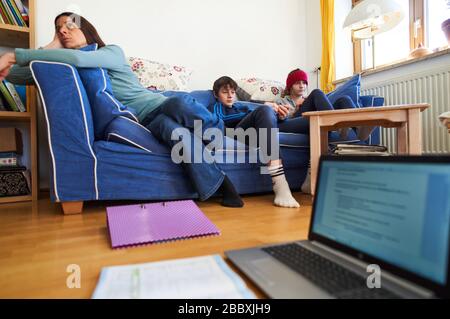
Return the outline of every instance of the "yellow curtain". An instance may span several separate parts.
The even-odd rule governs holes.
[[[326,93],[331,92],[335,88],[332,81],[335,81],[335,33],[334,10],[334,0],[321,0],[322,31],[322,51],[321,74],[321,89]]]

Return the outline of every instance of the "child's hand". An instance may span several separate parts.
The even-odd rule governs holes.
[[[278,114],[281,119],[283,119],[287,118],[287,117],[289,113],[289,107],[286,105],[278,105]]]

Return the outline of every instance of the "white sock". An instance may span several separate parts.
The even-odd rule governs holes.
[[[284,169],[282,165],[278,166],[274,166],[268,168],[272,178],[273,184],[273,190],[275,194],[274,205],[287,208],[300,208],[300,205],[295,199],[292,195],[289,185],[286,180],[284,172]]]
[[[311,164],[309,164],[309,166],[306,178],[301,188],[301,191],[306,194],[311,194]]]

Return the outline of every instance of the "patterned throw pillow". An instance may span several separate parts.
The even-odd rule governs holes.
[[[248,78],[246,79],[241,79],[237,81],[239,88],[246,92],[243,94],[248,96],[247,98],[243,98],[239,96],[240,99],[247,100],[250,95],[250,100],[257,101],[274,102],[280,98],[285,88],[285,86],[280,82],[255,78]],[[242,93],[238,95],[243,95]]]
[[[172,91],[188,91],[188,84],[193,71],[185,67],[169,65],[140,58],[130,57],[128,60],[132,70],[137,76],[142,85],[147,88],[152,90],[165,91],[171,90]]]

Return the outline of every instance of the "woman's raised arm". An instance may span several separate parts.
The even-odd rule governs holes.
[[[18,49],[15,50],[15,57],[16,63],[20,66],[27,66],[32,61],[37,60],[54,62],[65,63],[82,68],[92,68],[99,67],[107,69],[114,69],[122,67],[125,62],[125,57],[121,48],[112,44],[111,46],[106,46],[96,51],[91,51],[89,52],[71,49],[36,50]]]
[[[114,45],[106,46],[96,51],[87,52],[73,49],[60,49],[40,50],[16,49],[15,52],[9,52],[0,57],[0,80],[2,80],[11,72],[11,67],[15,64],[22,67],[27,67],[31,61],[37,60],[53,62],[66,63],[76,67],[87,68],[92,68],[99,67],[107,69],[114,69],[122,67],[125,62],[126,64],[125,56],[121,48]],[[15,67],[12,71],[21,70]],[[16,77],[23,74],[16,73]]]

